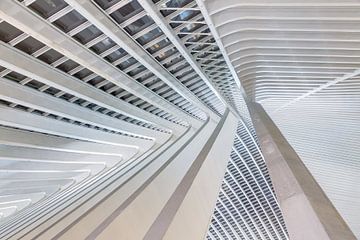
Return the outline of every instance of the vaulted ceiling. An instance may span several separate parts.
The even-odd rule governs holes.
[[[261,103],[292,145],[355,233],[360,239],[360,189],[357,185],[360,170],[359,139],[360,97],[360,69],[360,1],[309,0],[303,1],[283,0],[94,0],[0,0],[0,179],[0,238],[9,238],[19,231],[25,232],[50,218],[62,209],[83,201],[92,190],[119,176],[129,169],[146,163],[148,154],[180,139],[188,129],[199,129],[205,122],[219,119],[227,108],[237,117],[239,122],[230,159],[208,233],[207,239],[288,239],[286,229],[257,140],[246,105],[245,100]]]
[[[207,0],[200,3],[208,13],[225,51],[241,82],[249,99],[261,103],[271,117],[294,148],[358,238],[360,238],[360,189],[358,185],[360,178],[360,156],[359,151],[360,127],[360,2],[356,0],[304,0],[300,1],[288,0]]]

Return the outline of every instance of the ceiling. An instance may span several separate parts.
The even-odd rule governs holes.
[[[0,238],[10,238],[16,233],[29,231],[65,209],[75,208],[80,203],[89,199],[96,188],[106,186],[111,179],[121,176],[127,170],[145,163],[150,153],[177,140],[189,129],[198,129],[209,120],[218,120],[228,108],[239,119],[238,128],[228,166],[207,236],[208,239],[288,239],[285,226],[257,140],[244,99],[261,103],[295,149],[355,233],[360,235],[360,189],[355,185],[359,179],[360,158],[357,150],[360,137],[359,122],[359,38],[360,2],[353,0],[338,1],[244,0],[95,0],[91,1],[69,0],[1,0],[0,5],[0,179]]]
[[[221,1],[205,0],[204,6],[210,17],[231,63],[234,68],[249,99],[261,103],[271,117],[294,148],[337,209],[356,235],[360,239],[360,189],[358,185],[360,178],[359,130],[360,114],[360,2],[356,0],[335,1],[323,0],[300,1],[288,0],[225,0]]]
[[[122,177],[125,172],[139,168],[150,161],[149,154],[182,138],[184,132],[200,128],[208,121],[218,121],[228,107],[238,118],[239,124],[229,168],[227,196],[241,200],[225,203],[243,205],[243,215],[234,215],[244,228],[235,233],[239,237],[242,231],[253,236],[275,239],[286,239],[286,231],[264,162],[258,147],[255,133],[241,92],[239,80],[212,31],[210,21],[197,6],[196,1],[97,0],[93,1],[63,0],[28,0],[18,1],[6,0],[0,2],[0,86],[0,132],[0,163],[2,167],[0,191],[0,209],[1,215],[0,238],[5,239],[22,237],[41,224],[48,224],[85,202],[95,203],[105,196],[93,195],[97,190],[106,188],[112,180]],[[253,192],[248,196],[243,194],[245,190]]]

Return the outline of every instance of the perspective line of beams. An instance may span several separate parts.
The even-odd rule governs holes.
[[[117,146],[126,146],[138,148],[140,146],[144,148],[144,145],[139,145],[144,143],[146,147],[153,145],[152,141],[135,138],[130,138],[123,135],[113,134],[96,130],[89,128],[84,131],[84,128],[76,125],[41,116],[27,112],[3,106],[0,105],[0,110],[2,114],[0,116],[0,124],[12,127],[59,136],[72,138]]]
[[[34,79],[44,83],[50,86],[54,86],[60,90],[67,92],[88,101],[107,108],[111,110],[155,125],[159,125],[170,130],[177,129],[179,126],[136,107],[126,102],[101,92],[90,86],[71,77],[65,75],[47,65],[44,64],[32,57],[25,55],[18,50],[3,43],[0,43],[0,65]]]
[[[102,16],[105,14],[99,9],[90,1],[66,0],[65,1],[86,18],[108,36],[116,43],[121,46],[127,52],[172,88],[178,92],[179,94],[192,103],[204,112],[210,115],[215,114],[203,103],[189,90],[183,85],[151,56],[133,39],[127,34],[122,30],[119,31],[119,27],[107,17],[95,17],[98,16]]]
[[[4,78],[0,78],[0,97],[5,100],[29,107],[74,120],[109,129],[114,131],[137,135],[141,137],[148,137],[155,140],[159,138],[160,140],[166,137],[165,135],[147,128],[139,127],[134,127],[133,124],[117,119],[102,114],[61,100],[27,87],[25,87]]]
[[[119,156],[128,159],[136,152],[136,148],[123,146],[113,146],[111,145],[98,143],[81,141],[76,141],[69,139],[38,133],[4,127],[0,127],[0,143],[2,144],[39,149],[63,151],[75,153],[91,154],[107,156]]]
[[[183,42],[170,27],[166,22],[166,19],[169,19],[169,17],[163,18],[160,13],[156,9],[156,5],[152,4],[147,0],[138,0],[139,3],[148,13],[159,26],[164,33],[170,40],[178,50],[180,52],[201,78],[221,101],[225,105],[231,110],[233,114],[240,118],[239,114],[236,109],[236,108],[229,99],[226,99],[226,93],[222,93],[215,84],[211,81],[198,62],[194,60],[193,56],[190,53],[183,43]],[[207,28],[207,25],[202,26]]]
[[[234,80],[236,84],[240,89],[241,90],[242,88],[241,81],[240,81],[236,71],[233,66],[231,61],[227,53],[219,34],[217,29],[215,27],[208,11],[203,1],[199,0],[195,0],[203,16],[205,21],[209,27],[210,31],[214,37],[216,43],[219,48],[220,52],[221,52]]]
[[[151,1],[145,0],[138,0],[139,3],[150,16],[151,16],[155,23],[157,23],[159,27],[163,32],[166,36],[174,45],[187,61],[190,65],[206,84],[213,92],[222,102],[224,104],[228,105],[232,109],[231,105],[228,103],[209,79],[209,77],[204,72],[199,64],[194,60],[189,51],[185,46],[182,41],[170,27],[163,17],[161,16],[159,11],[156,10],[156,6]],[[235,115],[237,113],[233,111]]]
[[[130,93],[135,95],[141,98],[155,106],[165,111],[169,112],[192,125],[199,126],[199,121],[154,93],[133,79],[129,77],[124,73],[89,50],[75,41],[65,34],[56,29],[46,21],[39,18],[30,12],[20,3],[9,0],[5,0],[0,2],[0,17],[4,20],[12,24],[24,32],[30,35],[59,52],[70,59],[89,69],[105,79],[117,85]],[[117,31],[119,29],[113,29]]]

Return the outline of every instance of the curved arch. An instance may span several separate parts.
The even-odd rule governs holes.
[[[280,49],[282,48],[276,49],[277,48],[271,49],[250,48],[250,49],[243,50],[242,52],[237,52],[229,56],[232,62],[238,59],[243,58],[248,56],[261,55],[274,55],[297,56],[316,56],[329,57],[336,56],[340,57],[345,56],[359,57],[360,55],[360,51],[356,50],[331,50],[321,49],[323,50],[317,49]]]
[[[255,67],[272,67],[276,68],[280,67],[301,68],[308,68],[321,69],[325,68],[342,69],[353,69],[359,66],[360,66],[360,64],[356,63],[350,64],[351,63],[340,64],[330,63],[326,63],[300,62],[287,62],[285,61],[281,62],[259,61],[257,62],[248,63],[241,65],[235,66],[233,67],[239,71],[245,71],[251,69]]]
[[[215,23],[217,27],[224,25],[237,20],[254,19],[273,20],[271,19],[282,20],[300,20],[304,19],[313,20],[324,20],[332,18],[337,19],[359,19],[359,15],[360,5],[353,6],[352,8],[348,8],[344,7],[341,12],[338,7],[332,6],[314,6],[277,6],[268,5],[264,6],[245,6],[239,7],[239,6],[212,14],[212,18]]]
[[[225,36],[231,33],[239,31],[250,30],[260,30],[264,31],[268,30],[277,31],[311,31],[332,32],[336,31],[343,32],[347,31],[352,32],[354,31],[354,24],[359,24],[359,20],[354,19],[338,21],[332,20],[306,20],[308,19],[300,20],[287,20],[285,21],[270,19],[265,20],[261,19],[241,19],[232,21],[218,27],[217,26],[217,30],[220,36]]]
[[[290,0],[275,0],[277,1],[269,0],[252,0],[251,2],[244,0],[224,0],[220,1],[212,0],[208,2],[207,6],[210,14],[214,14],[234,8],[238,7],[253,6],[265,6],[269,5],[274,6],[314,6],[312,7],[319,6],[358,6],[359,2],[355,0],[345,0],[340,3],[336,0],[323,0],[314,2],[313,0],[305,0],[301,1],[301,3]]]
[[[316,76],[312,73],[301,73],[301,75],[297,74],[299,73],[279,72],[278,73],[272,72],[260,72],[262,73],[254,74],[249,74],[249,75],[242,78],[243,83],[246,83],[246,81],[253,81],[253,79],[263,77],[297,77],[302,76],[305,78],[329,78],[333,79],[336,77],[341,76],[339,75],[331,74],[327,74],[321,73],[323,74],[317,74]]]
[[[296,49],[321,49],[344,50],[360,50],[360,41],[355,42],[343,41],[322,42],[318,41],[310,40],[279,40],[257,39],[251,40],[243,40],[245,41],[240,40],[236,42],[227,45],[226,48],[228,54],[231,55],[235,52],[245,50],[251,48],[262,48],[267,49],[278,48],[285,49],[283,48]]]
[[[282,31],[260,30],[247,29],[231,32],[229,32],[221,37],[225,45],[241,40],[261,39],[276,40],[309,40],[330,41],[334,41],[335,38],[338,41],[358,41],[360,35],[360,31],[356,30],[351,31],[347,32],[346,31],[342,32],[324,32],[298,31]]]
[[[256,64],[264,64],[270,62],[274,64],[286,64],[284,65],[294,64],[298,63],[308,65],[306,64],[311,64],[316,65],[314,64],[324,65],[339,64],[342,66],[351,66],[355,68],[359,65],[360,58],[358,59],[351,58],[347,59],[348,58],[334,57],[324,57],[319,59],[318,57],[296,56],[279,56],[275,55],[271,56],[269,55],[261,56],[255,55],[255,56],[233,61],[234,68],[239,67],[245,67],[250,66]]]
[[[326,71],[322,70],[320,71],[316,69],[300,69],[282,68],[278,68],[276,69],[272,68],[256,67],[252,69],[243,73],[239,73],[239,79],[246,78],[251,75],[254,75],[264,73],[283,73],[304,74],[314,74],[314,75],[318,74],[323,75],[321,74],[341,75],[348,73],[352,72],[350,71],[339,71],[336,69],[327,69]]]

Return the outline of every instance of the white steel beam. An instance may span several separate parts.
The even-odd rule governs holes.
[[[330,81],[325,84],[322,84],[322,85],[307,92],[296,98],[277,108],[274,112],[277,112],[299,101],[322,90],[327,88],[340,82],[358,76],[360,73],[360,69],[358,69],[341,77],[335,78],[334,80]]]
[[[76,42],[68,36],[58,30],[47,22],[37,17],[29,11],[20,3],[8,0],[0,1],[0,16],[3,20],[7,21],[23,31],[39,40],[58,51],[67,57],[77,62],[87,68],[131,93],[138,96],[143,99],[164,110],[170,112],[191,124],[193,126],[198,127],[200,123],[196,120],[152,92],[136,81],[128,77],[127,75],[93,53],[88,49]],[[114,28],[119,28],[115,24]],[[95,8],[92,4],[91,8]]]
[[[103,14],[93,3],[88,1],[70,0],[66,0],[66,2],[79,12],[108,36],[115,42],[122,47],[131,55],[138,61],[144,65],[148,69],[156,75],[162,80],[175,90],[186,99],[198,107],[203,111],[209,115],[213,115],[213,112],[210,110],[198,99],[175,78],[149,54],[133,39],[127,34],[122,30],[119,31],[118,26],[114,22],[107,18],[99,18],[94,16],[99,16]],[[118,29],[115,31],[113,30]]]
[[[60,165],[52,170],[60,170],[64,171],[67,169],[61,169],[60,164],[98,164],[102,171],[106,167],[112,167],[117,164],[125,160],[121,157],[115,156],[103,156],[91,154],[78,153],[58,151],[49,150],[41,149],[34,149],[26,147],[22,147],[8,146],[4,145],[0,147],[0,160],[4,161],[4,160],[13,162],[12,165],[17,161],[25,161],[29,164],[30,163],[41,163],[56,164]],[[29,166],[23,170],[30,170]]]
[[[153,141],[139,139],[126,137],[122,135],[113,134],[79,126],[72,124],[49,118],[26,112],[13,109],[8,107],[0,106],[1,115],[0,116],[0,123],[7,126],[34,131],[40,132],[77,139],[107,144],[131,147],[140,151],[145,151],[149,149],[154,145]]]
[[[83,216],[93,209],[94,205],[101,207],[99,212],[95,211],[96,221],[102,221],[104,217],[109,216],[118,205],[124,204],[136,196],[143,187],[150,183],[154,175],[158,175],[183,149],[192,140],[194,135],[199,131],[191,128],[180,138],[176,141],[166,143],[150,155],[141,156],[139,159],[131,162],[125,172],[119,171],[114,171],[105,176],[101,176],[106,180],[101,180],[101,184],[96,183],[101,179],[95,179],[93,183],[85,190],[89,190],[84,197],[76,191],[71,194],[62,196],[63,203],[55,202],[46,203],[38,209],[42,214],[34,222],[32,211],[27,211],[25,216],[31,220],[26,221],[26,229],[18,229],[16,225],[6,229],[6,233],[11,235],[15,238],[25,235],[30,238],[36,238],[41,239],[40,236],[44,239],[52,238],[58,234],[64,234],[61,230],[65,228],[73,222],[81,225],[83,220]],[[96,222],[91,223],[86,221],[85,225],[93,229],[97,228]],[[108,200],[113,201],[114,198],[117,204],[109,204]],[[66,209],[62,209],[65,203],[70,203]],[[81,185],[78,190],[84,190]],[[24,219],[24,216],[20,216],[20,220]],[[34,232],[30,230],[37,228]],[[56,225],[60,227],[51,227]],[[130,184],[126,184],[129,180]],[[107,199],[109,195],[111,199]],[[59,213],[54,215],[54,212]],[[88,234],[84,231],[83,234]]]
[[[196,0],[196,2],[211,32],[225,60],[233,78],[240,89],[242,89],[241,83],[238,77],[237,73],[233,67],[232,63],[226,51],[222,41],[218,33],[206,7],[203,1],[199,0]]]
[[[287,226],[290,238],[295,240],[299,239],[322,240],[338,239],[355,240],[356,238],[338,212],[325,194],[294,150],[289,144],[279,130],[266,113],[260,104],[254,103],[249,103],[249,109],[254,122],[256,132],[266,160],[270,175],[273,181],[275,191],[278,197]],[[308,230],[306,231],[299,227],[299,223]]]
[[[44,83],[88,101],[104,107],[114,111],[134,118],[154,125],[158,125],[173,132],[177,135],[184,128],[138,108],[126,102],[103,93],[98,90],[71,77],[69,77],[31,57],[26,55],[15,49],[3,43],[0,43],[0,65],[7,68]]]
[[[223,96],[219,92],[216,87],[211,81],[204,71],[202,70],[200,65],[193,58],[180,39],[173,31],[165,20],[160,14],[153,3],[148,0],[139,0],[139,2],[142,6],[159,26],[165,34],[179,51],[182,55],[188,62],[196,72],[203,80],[213,92],[222,102],[224,104],[229,107],[233,114],[239,116],[238,112],[234,109],[232,105],[225,100]]]
[[[63,117],[92,125],[99,126],[103,128],[110,129],[114,131],[132,134],[142,137],[149,138],[160,143],[167,140],[169,135],[154,131],[140,126],[136,127],[132,124],[91,110],[68,102],[37,91],[27,87],[24,87],[7,79],[1,78],[0,85],[0,96],[4,100],[46,112]],[[125,138],[131,138],[130,136]]]
[[[2,144],[14,146],[35,148],[51,150],[57,150],[67,152],[81,153],[102,155],[107,156],[123,156],[124,159],[128,159],[132,157],[137,152],[135,148],[131,148],[123,146],[116,146],[105,144],[78,140],[48,135],[16,129],[8,128],[4,127],[0,127],[0,143]]]

